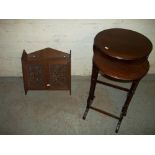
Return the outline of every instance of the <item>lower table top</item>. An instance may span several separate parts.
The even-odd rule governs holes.
[[[131,61],[118,61],[114,59],[111,59],[106,56],[105,56],[100,52],[95,51],[95,53],[93,59],[93,63],[98,67],[102,74],[106,75],[107,76],[118,80],[131,81],[136,80],[141,78],[148,72],[149,68],[149,64],[148,60],[135,61],[129,62]]]

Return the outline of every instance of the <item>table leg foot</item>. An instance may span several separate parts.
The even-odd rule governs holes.
[[[121,123],[123,119],[123,117],[121,117],[118,122],[116,128],[115,133],[118,133],[119,129],[120,129]]]

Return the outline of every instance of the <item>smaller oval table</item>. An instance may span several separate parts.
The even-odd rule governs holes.
[[[93,62],[91,81],[91,84],[89,94],[87,101],[87,106],[83,118],[85,120],[89,109],[92,109],[112,117],[119,120],[115,132],[118,133],[119,129],[124,116],[126,116],[129,104],[137,87],[139,82],[147,73],[149,69],[149,65],[148,58],[149,55],[152,50],[152,43],[148,38],[141,34],[137,32],[130,30],[118,28],[112,28],[114,29],[109,29],[102,31],[95,36],[93,50],[94,51]],[[126,100],[122,108],[121,113],[119,117],[104,111],[92,106],[92,102],[93,102],[96,83],[102,84],[128,92]],[[121,87],[116,85],[97,80],[98,76],[98,73],[109,79],[117,81],[126,82],[132,82],[131,89]]]

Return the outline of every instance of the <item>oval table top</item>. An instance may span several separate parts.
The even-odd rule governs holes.
[[[147,59],[140,61],[134,61],[127,63],[125,62],[127,61],[123,61],[112,59],[105,55],[105,57],[101,52],[95,51],[94,57],[93,58],[93,62],[99,69],[102,75],[104,75],[108,77],[116,80],[127,81],[131,81],[140,79],[148,72],[149,68],[149,63]]]
[[[94,46],[101,52],[102,52],[107,55],[114,58],[126,60],[134,60],[143,58],[148,56],[150,53],[152,49],[152,44],[150,40],[148,38],[141,34],[137,32],[130,30],[118,28],[111,28],[113,29],[109,29],[99,32],[96,36],[94,40]]]

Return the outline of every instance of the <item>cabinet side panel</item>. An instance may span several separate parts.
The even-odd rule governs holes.
[[[24,88],[25,94],[26,96],[28,89],[28,80],[27,69],[27,65],[25,61],[23,59],[22,61],[22,66],[23,80]]]
[[[69,84],[70,94],[71,96],[71,51],[70,49],[69,59],[68,68],[69,72],[68,77],[69,75]]]

